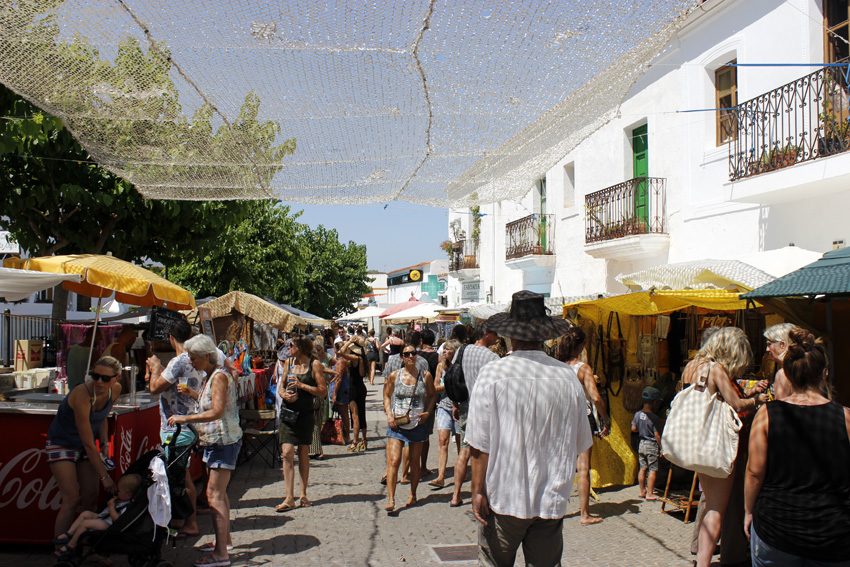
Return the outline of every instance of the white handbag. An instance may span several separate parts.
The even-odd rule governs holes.
[[[711,363],[708,370],[700,374],[696,383],[681,392],[674,398],[662,437],[662,454],[668,461],[685,469],[718,478],[726,478],[731,474],[738,450],[739,434],[742,424],[732,407],[715,393],[710,395],[706,386],[707,377],[710,371]]]

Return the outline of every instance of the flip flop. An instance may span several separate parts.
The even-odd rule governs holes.
[[[211,552],[215,550],[215,542],[208,542],[204,544],[196,547],[197,550],[203,552]],[[233,545],[226,545],[227,551],[232,551],[234,547]]]
[[[200,535],[200,533],[193,533],[181,531],[180,531],[175,535],[174,535],[172,539],[178,540],[183,539],[185,539],[189,537],[195,537]]]
[[[312,506],[312,502],[305,497],[306,498],[300,498],[299,501],[299,507],[310,507]]]
[[[648,495],[646,498],[647,501],[654,501],[658,500],[658,496],[654,495]]]
[[[215,559],[211,556],[207,556],[194,562],[194,567],[228,567],[232,564],[229,559],[221,560]]]
[[[297,506],[294,504],[281,503],[275,507],[275,511],[279,513],[280,513],[295,509]]]
[[[445,482],[443,481],[433,480],[428,482],[429,486],[433,487],[433,489],[441,489],[445,487]]]

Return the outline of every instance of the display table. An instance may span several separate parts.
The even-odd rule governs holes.
[[[24,395],[15,402],[0,402],[0,431],[6,432],[5,442],[0,445],[0,543],[47,543],[54,537],[53,530],[56,514],[60,507],[60,492],[47,464],[44,448],[48,429],[64,396],[56,394],[37,394],[39,401],[28,401]],[[128,395],[119,397],[108,417],[110,455],[117,467],[111,474],[115,480],[140,456],[159,445],[160,418],[158,408],[159,395],[137,394],[135,403],[131,404]]]

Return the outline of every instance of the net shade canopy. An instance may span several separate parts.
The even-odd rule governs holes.
[[[4,266],[8,267],[60,274],[77,274],[82,276],[80,282],[65,281],[62,286],[68,290],[85,296],[103,298],[110,296],[114,292],[116,301],[127,304],[147,307],[158,306],[174,309],[191,309],[196,304],[193,295],[187,290],[142,267],[111,256],[91,254],[79,254],[20,259],[15,258],[4,260]]]
[[[178,4],[156,0],[22,0],[0,7],[0,82],[61,118],[98,163],[133,183],[145,197],[167,199],[281,199],[289,202],[351,204],[400,200],[437,206],[518,198],[585,137],[612,118],[632,85],[701,2],[697,0],[632,0],[628,2],[585,0],[491,2],[486,0],[378,2],[294,0],[283,3],[186,0]]]

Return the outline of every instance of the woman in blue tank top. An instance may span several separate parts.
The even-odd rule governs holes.
[[[118,381],[121,371],[121,364],[115,358],[107,356],[99,359],[89,374],[93,381],[78,385],[72,390],[61,403],[47,433],[46,452],[49,466],[61,492],[61,505],[55,523],[54,536],[65,534],[75,518],[77,505],[81,503],[83,510],[95,510],[99,481],[110,493],[116,493],[115,485],[102,460],[108,454],[108,438],[107,417],[115,400],[120,395],[121,387]],[[100,441],[100,453],[95,443],[95,435]]]

